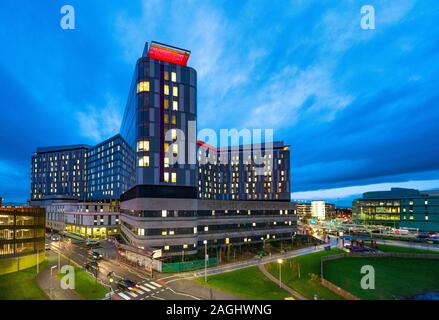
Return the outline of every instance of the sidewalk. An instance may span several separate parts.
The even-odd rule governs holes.
[[[51,280],[50,271],[51,267],[55,265],[57,266],[57,256],[51,252],[47,253],[48,261],[48,265],[44,270],[40,272],[36,278],[36,280],[41,289],[44,291],[51,300],[83,300],[81,296],[77,294],[74,290],[65,290],[61,288],[61,282],[57,275],[59,271],[57,267],[53,271],[52,279]],[[68,264],[68,262],[65,258],[61,257],[61,265]],[[52,290],[50,289],[52,284]]]
[[[296,291],[287,286],[283,283],[281,283],[281,288],[291,294],[294,298],[298,298],[300,300],[309,300]],[[262,264],[258,266],[260,271],[269,279],[277,285],[279,285],[279,280],[277,279],[265,269],[265,265],[262,265]]]

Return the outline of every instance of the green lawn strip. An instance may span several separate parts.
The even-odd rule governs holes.
[[[439,254],[439,252],[426,249],[413,248],[396,246],[390,245],[386,245],[378,244],[378,250],[382,251],[383,252],[389,252],[408,253],[418,253],[435,254]]]
[[[231,293],[231,294],[245,298],[259,300],[282,300],[292,295],[280,288],[263,274],[257,267],[251,267],[242,269],[217,275],[209,276],[207,284],[204,282],[204,277],[193,280],[200,284]]]
[[[0,300],[48,300],[48,296],[44,292],[38,285],[36,281],[36,266],[27,269],[16,272],[3,275],[0,276]],[[47,261],[43,261],[40,265],[40,271],[47,267]]]
[[[338,300],[342,298],[325,287],[322,286],[319,281],[320,277],[320,260],[322,256],[334,254],[343,253],[343,251],[339,249],[332,249],[329,251],[321,251],[301,256],[286,260],[282,263],[282,282],[303,295],[305,297],[312,300],[316,294],[318,299],[333,300]],[[279,265],[276,261],[266,266],[268,271],[277,278],[279,277]],[[312,279],[312,274],[318,276],[319,278]],[[300,279],[299,276],[299,268],[300,270]]]
[[[439,260],[417,259],[391,258],[347,258],[343,259],[325,262],[324,269],[324,275],[326,279],[348,291],[362,299],[375,300],[408,298],[421,293],[437,290],[439,286]],[[365,265],[370,265],[374,267],[375,271],[375,290],[365,290],[361,289],[361,278],[365,275],[360,273],[361,268]]]
[[[87,300],[96,300],[104,298],[109,291],[106,287],[102,285],[99,281],[96,284],[96,279],[91,275],[82,269],[78,267],[74,267],[75,273],[75,291],[83,298]],[[58,277],[61,278],[65,275],[58,272]]]

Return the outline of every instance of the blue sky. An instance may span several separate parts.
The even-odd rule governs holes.
[[[80,143],[94,144],[118,132],[136,58],[141,55],[145,41],[156,40],[192,50],[189,64],[198,70],[198,128],[273,128],[275,139],[291,144],[293,198],[326,198],[348,204],[351,198],[364,191],[400,186],[428,189],[439,188],[439,108],[438,104],[439,62],[439,2],[434,0],[362,1],[255,1],[60,1],[0,1],[0,89],[1,95],[0,120],[0,194],[10,201],[25,201],[29,194],[30,156],[37,146]],[[76,12],[76,30],[60,29],[60,7],[65,4],[73,5]],[[365,4],[374,5],[376,30],[363,30],[360,26],[360,7]]]

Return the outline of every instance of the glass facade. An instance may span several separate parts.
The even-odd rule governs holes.
[[[11,256],[19,256],[31,254],[45,250],[45,210],[40,208],[16,207],[0,207],[0,257]]]

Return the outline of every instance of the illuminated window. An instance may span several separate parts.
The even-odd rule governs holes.
[[[143,157],[139,157],[139,167],[145,167],[149,166],[149,156],[141,156]]]
[[[164,143],[164,151],[167,152],[168,152],[169,146],[169,144],[168,143]]]
[[[170,100],[166,99],[164,101],[164,108],[166,111],[169,107],[169,101]]]
[[[138,141],[137,144],[137,149],[138,153],[140,151],[149,151],[149,141]]]
[[[164,93],[165,95],[169,95],[169,85],[164,85]]]
[[[162,236],[166,236],[167,235],[167,231],[165,230],[162,231]]]
[[[168,251],[170,248],[169,246],[164,246],[164,250]]]
[[[150,90],[150,86],[149,81],[142,81],[137,84],[137,93],[145,92],[149,92]]]
[[[176,140],[177,138],[177,130],[175,129],[171,129],[171,134],[172,140]]]
[[[173,125],[176,125],[176,116],[174,115],[172,115],[172,120],[171,120]]]
[[[176,154],[178,153],[178,144],[174,143],[173,146],[173,153]]]
[[[169,173],[168,172],[164,172],[164,182],[169,182]]]
[[[166,71],[164,73],[164,80],[168,81],[169,79],[169,73],[170,72]]]
[[[164,159],[164,166],[165,168],[169,167],[169,159],[170,158],[166,157]]]
[[[176,82],[177,81],[176,77],[177,78],[176,76],[176,72],[172,72],[171,75],[171,80],[172,82]]]
[[[173,95],[174,97],[178,97],[178,87],[174,86],[176,87],[173,87]],[[169,87],[168,89],[168,95],[169,93]]]
[[[162,210],[162,217],[167,217],[167,210]]]
[[[177,181],[176,174],[174,171],[172,174],[172,183],[176,183]]]
[[[178,111],[178,101],[173,101],[173,109],[174,111]]]

